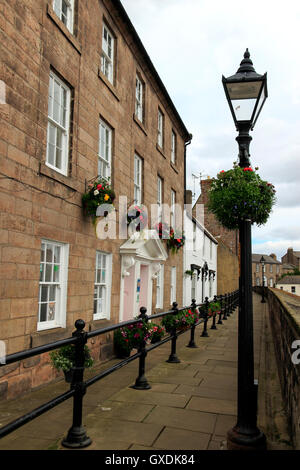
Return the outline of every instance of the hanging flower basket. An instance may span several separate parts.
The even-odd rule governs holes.
[[[109,178],[97,178],[97,180],[92,183],[88,184],[88,191],[82,195],[82,202],[85,214],[92,217],[94,223],[96,220],[97,214],[97,210],[100,206],[105,204],[104,216],[107,216],[109,212],[114,209],[113,202],[115,198],[115,193],[111,187]]]
[[[245,168],[241,168],[235,163],[233,169],[226,171],[222,170],[212,181],[211,187],[209,193],[208,209],[214,214],[219,222],[225,227],[231,230],[239,228],[240,222],[249,218],[252,224],[262,225],[266,223],[276,200],[275,195],[276,192],[272,184],[262,180],[256,172],[257,168],[254,171],[251,167]]]
[[[169,239],[170,235],[170,231],[172,230],[169,225],[163,222],[159,222],[161,223],[156,223],[154,226],[154,228],[157,232],[160,239],[165,240]]]
[[[185,237],[183,233],[178,231],[171,228],[170,231],[170,237],[167,241],[167,248],[174,254],[178,253],[179,250],[184,246],[185,242]]]
[[[143,205],[135,205],[129,208],[127,215],[127,225],[130,225],[130,229],[134,229],[132,231],[139,232],[145,229],[148,225],[148,214]]]
[[[141,320],[134,324],[123,327],[115,330],[114,337],[114,345],[116,354],[120,357],[128,357],[132,349],[138,349],[142,346],[143,342],[150,343],[154,332],[155,324],[151,322],[147,322],[143,320]]]
[[[75,345],[74,344],[63,346],[57,350],[50,352],[50,358],[52,367],[58,370],[62,370],[64,373],[66,382],[71,383],[73,378],[75,361]],[[91,368],[94,362],[91,356],[90,350],[86,344],[84,347],[84,355],[85,359],[84,366],[86,368]]]

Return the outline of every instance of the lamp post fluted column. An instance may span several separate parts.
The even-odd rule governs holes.
[[[251,229],[251,219],[240,220],[239,226],[240,248],[239,312],[238,325],[238,381],[237,404],[237,424],[227,433],[227,447],[231,450],[263,450],[267,447],[265,435],[257,428],[257,387],[254,381],[254,359],[253,326],[252,274]],[[244,168],[250,167],[250,156],[249,149],[252,138],[249,133],[253,128],[267,96],[266,75],[256,74],[248,49],[247,50],[236,74],[227,78],[223,77],[223,83],[225,92],[236,127],[239,133],[236,139],[239,149],[239,167]]]

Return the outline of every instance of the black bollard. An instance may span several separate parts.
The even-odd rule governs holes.
[[[176,353],[176,345],[177,339],[176,326],[174,326],[171,331],[172,340],[171,341],[171,353],[168,360],[165,362],[174,363],[180,363],[180,361]],[[174,301],[172,306],[173,308],[173,315],[177,315],[178,313],[178,304],[175,302]]]
[[[219,319],[217,323],[217,324],[221,324],[221,325],[223,324],[222,319],[222,315],[223,301],[223,297],[222,293],[219,297],[220,301],[220,308]]]
[[[208,297],[205,297],[205,311],[204,324],[204,328],[201,336],[203,337],[207,337],[209,336],[207,332],[208,313],[209,303]]]
[[[86,387],[83,381],[85,354],[84,347],[87,341],[87,333],[83,331],[86,323],[80,319],[75,322],[76,331],[71,335],[78,338],[75,344],[75,359],[74,376],[71,384],[71,388],[75,389],[73,404],[73,423],[66,438],[62,442],[62,446],[69,448],[81,448],[89,446],[93,441],[86,435],[86,431],[82,425],[82,413],[83,397],[86,392]]]
[[[217,329],[216,324],[216,312],[214,312],[213,317],[213,322],[211,328],[211,329],[215,330]],[[213,302],[217,302],[217,297],[215,294]]]
[[[189,344],[188,343],[187,347],[192,348],[197,348],[197,345],[195,343],[195,339],[194,341],[195,335],[195,324],[193,324],[191,328],[191,334]],[[196,300],[194,299],[192,299],[191,309],[195,314],[196,310]]]
[[[146,390],[151,388],[151,387],[147,380],[145,376],[145,360],[147,355],[146,346],[146,342],[143,340],[138,350],[141,354],[139,358],[139,374],[134,385],[131,387],[138,390]],[[139,318],[143,321],[148,322],[147,310],[144,306],[140,308],[140,313]]]

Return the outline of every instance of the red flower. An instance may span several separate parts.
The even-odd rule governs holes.
[[[222,170],[221,169],[220,173],[224,173],[226,171]]]
[[[97,187],[98,191],[100,189],[102,189],[102,185],[100,184],[98,184]]]

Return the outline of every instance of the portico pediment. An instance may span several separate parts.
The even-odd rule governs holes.
[[[155,230],[146,230],[141,233],[137,232],[126,241],[120,248],[120,255],[128,255],[132,256],[149,261],[160,261],[164,262],[168,257],[167,252],[162,242],[159,238]]]

